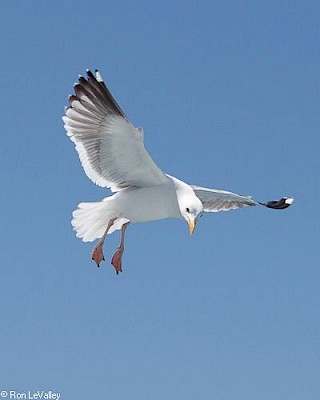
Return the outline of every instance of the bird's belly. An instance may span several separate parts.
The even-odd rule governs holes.
[[[122,191],[117,194],[117,199],[121,212],[123,218],[126,218],[133,222],[143,222],[167,218],[181,218],[181,216],[178,204],[175,189],[170,185],[161,185],[150,188],[133,189]]]

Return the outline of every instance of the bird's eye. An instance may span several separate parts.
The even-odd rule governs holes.
[[[188,208],[186,208],[186,212],[189,213],[190,211],[190,209]]]

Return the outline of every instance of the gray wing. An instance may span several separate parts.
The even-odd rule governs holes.
[[[196,195],[201,201],[203,203],[204,211],[207,212],[211,212],[228,211],[228,210],[240,208],[248,206],[255,206],[259,204],[259,203],[255,201],[249,196],[244,196],[233,193],[228,191],[213,189],[191,185]]]
[[[227,211],[233,209],[242,208],[248,206],[253,206],[260,205],[264,206],[268,208],[277,209],[284,209],[290,206],[294,200],[292,197],[284,197],[279,200],[271,201],[264,203],[253,200],[251,196],[245,196],[236,194],[228,191],[213,189],[191,185],[196,195],[201,201],[203,203],[204,211],[207,212],[212,212]]]
[[[168,179],[152,159],[145,149],[143,141],[143,131],[139,128],[135,128],[127,118],[107,88],[98,70],[94,75],[87,69],[87,80],[80,75],[79,82],[74,85],[74,94],[69,97],[70,106],[65,109],[65,115],[63,119],[68,136],[75,144],[82,165],[88,177],[99,186],[108,187],[113,191],[118,191],[130,187],[147,187],[167,183]]]

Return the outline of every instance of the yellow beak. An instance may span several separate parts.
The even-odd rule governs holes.
[[[195,229],[196,224],[196,220],[189,218],[189,231],[190,235],[192,235]]]

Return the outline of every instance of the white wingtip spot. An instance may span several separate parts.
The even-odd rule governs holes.
[[[291,205],[293,203],[294,199],[295,198],[292,198],[288,197],[290,198],[285,199],[285,203]]]
[[[98,69],[97,71],[96,69],[95,74],[96,72],[96,78],[98,82],[103,82],[103,79],[101,74]]]

